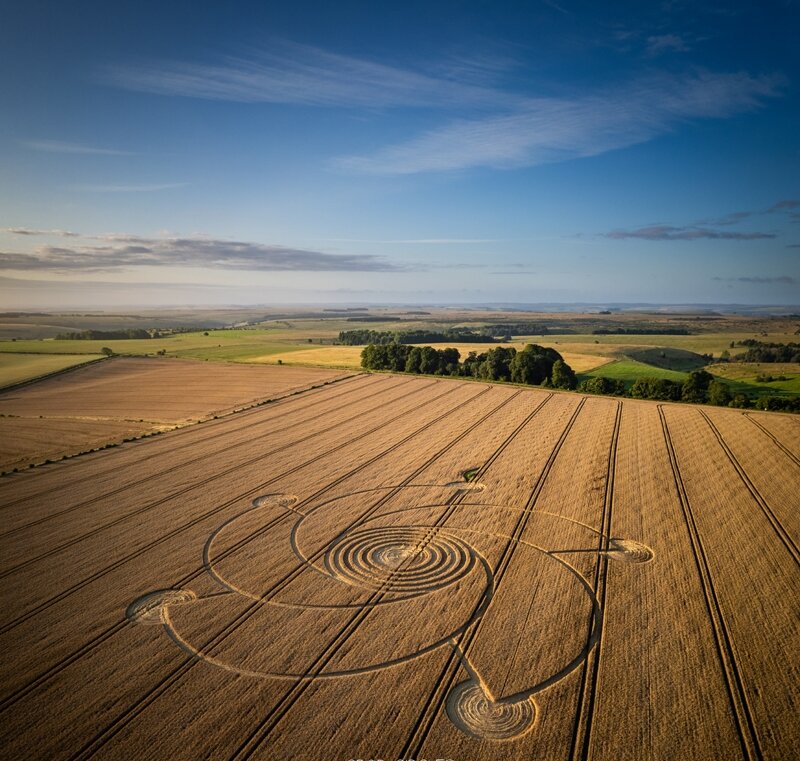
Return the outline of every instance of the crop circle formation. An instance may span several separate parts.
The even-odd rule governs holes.
[[[454,583],[470,572],[475,563],[474,553],[466,542],[441,530],[422,527],[376,527],[358,530],[343,536],[328,551],[325,558],[326,567],[333,577],[355,586],[372,590],[397,593],[425,594]]]
[[[511,739],[519,736],[532,727],[536,716],[535,702],[528,698],[511,702],[492,701],[476,681],[466,681],[456,686],[448,697],[446,708],[449,717],[454,724],[467,734],[484,739],[495,740]]]

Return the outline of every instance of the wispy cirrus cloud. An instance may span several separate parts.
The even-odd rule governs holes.
[[[127,151],[54,140],[26,140],[21,143],[31,149],[38,151],[52,153],[87,155],[124,156],[136,155]]]
[[[497,243],[506,240],[497,238],[423,238],[399,239],[374,239],[352,238],[327,238],[326,241],[335,242],[367,243],[384,244],[456,245],[469,244]]]
[[[185,187],[189,183],[180,182],[176,183],[126,184],[80,184],[72,186],[73,190],[92,193],[127,193],[154,192]]]
[[[42,229],[19,227],[7,227],[5,228],[0,228],[0,232],[16,235],[25,236],[41,236],[64,237],[80,237],[80,234],[72,231],[57,229]]]
[[[617,240],[630,239],[639,239],[653,241],[688,241],[704,239],[735,240],[743,241],[748,240],[771,239],[777,237],[775,233],[756,232],[721,231],[702,227],[678,227],[667,225],[652,225],[628,230],[613,230],[605,234],[605,237]]]
[[[783,82],[780,77],[702,71],[682,76],[655,75],[630,82],[557,97],[537,97],[504,83],[502,75],[515,64],[512,59],[475,57],[468,67],[459,60],[412,67],[396,66],[288,42],[274,42],[268,50],[209,63],[162,61],[109,67],[101,74],[104,82],[126,89],[157,94],[241,102],[372,109],[420,108],[439,113],[455,112],[462,117],[403,142],[367,154],[338,157],[331,164],[347,171],[380,174],[406,174],[456,170],[474,167],[510,168],[596,155],[653,139],[687,120],[725,117],[759,108],[765,100],[779,94]],[[648,40],[652,51],[678,50],[687,43],[675,35],[654,35]]]
[[[712,280],[726,282],[736,282],[752,284],[768,284],[791,285],[797,284],[797,278],[787,275],[781,275],[773,277],[753,276],[727,277],[713,277]]]
[[[450,171],[474,167],[515,168],[596,155],[650,140],[689,120],[723,118],[759,108],[765,100],[778,94],[782,83],[780,77],[753,77],[747,74],[718,74],[702,72],[686,77],[656,76],[602,91],[562,98],[541,98],[518,101],[512,112],[486,118],[462,119],[401,144],[388,147],[369,155],[343,157],[333,162],[339,169],[376,174],[410,174],[423,172]]]
[[[121,234],[79,236],[93,242],[66,246],[40,246],[32,252],[0,251],[0,269],[20,271],[85,272],[102,272],[147,266],[191,267],[259,271],[285,271],[308,272],[336,271],[353,272],[360,271],[383,272],[401,271],[405,268],[374,255],[337,254],[285,246],[211,238],[204,236],[154,238]],[[40,231],[44,236],[50,231]]]
[[[675,34],[671,33],[670,34],[652,35],[647,38],[646,54],[651,57],[656,57],[668,52],[686,52],[690,49],[684,38]]]
[[[513,102],[514,97],[499,90],[473,82],[492,77],[498,68],[496,62],[472,63],[469,76],[464,76],[463,66],[454,68],[451,76],[447,76],[447,67],[440,66],[437,75],[331,52],[316,47],[286,42],[272,42],[271,49],[243,57],[226,57],[214,64],[173,61],[159,61],[141,64],[109,67],[100,74],[103,81],[126,89],[158,94],[250,103],[270,103],[314,106],[379,108],[390,107],[423,107],[440,109],[456,106],[497,106]],[[476,69],[480,69],[484,76],[478,78]]]
[[[800,208],[800,200],[796,199],[786,199],[778,202],[771,207],[770,207],[768,211],[771,212],[783,210],[791,210],[795,209]]]

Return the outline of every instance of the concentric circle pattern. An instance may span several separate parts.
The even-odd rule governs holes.
[[[473,681],[466,681],[456,686],[448,697],[446,708],[449,717],[454,724],[467,734],[484,739],[495,740],[512,739],[524,733],[533,726],[536,715],[535,703],[529,699],[506,703],[493,701],[488,698],[479,684]]]
[[[630,563],[644,563],[650,561],[654,556],[653,551],[645,545],[637,541],[626,539],[618,539],[614,538],[609,541],[609,548],[606,554],[612,559]]]
[[[433,527],[413,527],[377,527],[357,530],[344,536],[328,550],[325,560],[326,567],[333,576],[357,587],[395,593],[424,594],[454,583],[468,573],[475,564],[474,554],[469,545],[458,538]]]

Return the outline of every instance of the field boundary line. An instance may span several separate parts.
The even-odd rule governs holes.
[[[716,426],[707,414],[702,410],[698,410],[713,433],[727,457],[747,489],[767,519],[780,540],[792,557],[796,564],[800,566],[800,550],[771,508],[766,500],[752,481]]]
[[[169,441],[184,434],[196,432],[195,426],[203,424],[205,430],[218,427],[244,417],[251,417],[257,414],[261,406],[274,405],[280,407],[302,395],[314,391],[323,391],[329,386],[364,377],[371,377],[363,372],[354,375],[338,377],[320,384],[289,391],[280,396],[268,398],[239,412],[235,412],[213,418],[209,418],[173,428],[167,431],[149,433],[135,439],[118,444],[114,449],[125,447],[129,453],[135,445],[149,443],[169,434]],[[47,463],[39,463],[32,472],[25,470],[15,473],[8,471],[0,474],[0,478],[7,477],[6,483],[10,484],[13,477],[30,479],[52,473],[54,469],[46,470],[40,468]],[[49,488],[9,501],[0,503],[0,511],[26,501],[46,495],[53,489]],[[104,449],[87,450],[66,456],[61,460],[49,464],[58,466],[61,462],[93,454],[113,454],[109,451]],[[151,453],[147,451],[144,456],[129,465],[135,465],[158,456],[162,453]],[[101,476],[115,471],[113,466],[95,474]],[[180,450],[197,442],[190,442],[169,451]],[[81,477],[60,486],[76,484],[81,481]],[[226,435],[224,431],[212,437]]]
[[[31,378],[0,387],[0,396],[9,391],[16,391],[23,387],[89,366],[98,363],[112,360],[114,358],[104,356],[82,362]],[[4,354],[15,354],[39,356],[58,356],[62,353],[10,352],[4,352]],[[71,355],[74,356],[90,356],[96,352],[79,353],[79,352]],[[63,356],[70,356],[72,353],[64,353]]]
[[[74,652],[62,659],[0,702],[0,713],[34,689],[55,676],[64,668],[130,625],[127,619],[123,618]],[[357,466],[320,489],[306,499],[315,499],[329,489],[336,486],[391,452],[396,445],[392,446]],[[241,540],[220,557],[226,557],[285,519],[287,515],[281,514],[248,537]],[[223,505],[223,509],[238,501],[243,496],[247,496],[261,490],[273,481],[290,474],[299,468],[294,468],[281,474]],[[173,586],[179,587],[192,581],[206,572],[205,563],[179,579]],[[490,389],[479,392],[464,402],[453,408],[452,412],[473,401]],[[441,417],[427,423],[408,437],[413,437],[440,419]],[[454,391],[457,386],[430,400],[436,401]],[[303,467],[322,457],[330,455],[329,451],[298,467]],[[380,427],[391,424],[401,415],[383,423]],[[364,436],[374,432],[377,428],[367,432]],[[426,384],[426,389],[432,384]]]
[[[618,401],[614,424],[609,447],[608,462],[601,518],[601,531],[598,543],[598,555],[594,570],[593,591],[597,597],[601,612],[600,625],[596,635],[596,646],[587,656],[582,668],[583,675],[580,686],[570,751],[570,758],[585,761],[589,756],[601,657],[605,616],[605,609],[609,560],[606,553],[609,548],[612,520],[618,445],[623,409],[622,401]],[[590,615],[588,624],[587,645],[591,642],[594,616]]]
[[[731,635],[724,617],[713,582],[713,578],[702,542],[688,495],[686,491],[663,407],[659,403],[658,412],[676,489],[684,517],[710,620],[715,637],[715,643],[733,712],[736,727],[744,755],[749,759],[764,759],[736,658]]]
[[[240,468],[249,466],[262,459],[335,429],[338,425],[349,424],[361,415],[355,415],[339,422],[293,441],[275,448],[222,470],[216,473],[148,503],[74,538],[0,572],[0,579],[39,560],[43,559],[115,525],[124,522],[127,518],[142,514],[166,502],[212,482]],[[0,540],[49,521],[130,489],[130,484],[95,498],[91,499],[10,530],[0,535]],[[213,452],[201,455],[172,468],[165,474],[170,475],[181,468],[229,452],[233,449],[250,445],[250,441],[240,441]],[[300,421],[269,433],[282,433],[296,427],[314,422],[328,413],[323,412],[309,420]],[[399,384],[388,389],[379,389],[365,396],[362,400],[370,399],[406,384]],[[250,427],[273,421],[263,421],[242,427],[245,431]],[[323,399],[314,404],[320,404],[329,400]],[[329,412],[340,412],[337,407]],[[370,407],[367,412],[374,411],[375,407]],[[241,432],[241,428],[234,430],[237,434]]]
[[[743,417],[751,423],[756,426],[772,440],[796,465],[800,466],[800,458],[790,450],[770,431],[758,421],[748,412],[743,413]]]
[[[402,758],[418,756],[428,736],[457,675],[462,662],[462,657],[457,655],[458,650],[466,656],[481,627],[482,619],[461,634],[456,647],[447,659],[439,677],[423,706],[421,711],[398,757]],[[512,538],[506,544],[496,566],[493,570],[495,584],[495,595],[510,563],[517,545],[516,539],[523,533],[558,455],[586,402],[587,397],[581,397],[572,414],[554,445],[535,483],[512,533]]]
[[[191,670],[199,661],[193,657],[189,657],[176,667],[156,685],[115,718],[88,743],[70,758],[74,759],[90,757]],[[489,391],[490,387],[468,398],[443,414],[429,421],[402,440],[342,476],[331,484],[321,488],[294,507],[298,508],[304,504],[312,502],[331,488],[345,481],[356,473],[381,459],[399,446],[414,438],[431,426],[462,408]],[[257,610],[268,600],[267,595],[273,595],[305,569],[305,564],[291,571],[221,630],[200,647],[204,652],[219,645],[232,634]],[[468,435],[464,430],[405,478],[403,483],[411,481],[421,472],[446,451]],[[279,522],[296,517],[292,512],[280,516],[227,550],[225,556],[232,554]],[[382,497],[366,511],[367,515],[376,510],[402,488],[401,484]],[[493,414],[497,409],[510,401],[516,394],[508,398],[478,421],[479,422]],[[354,525],[363,520],[363,516],[355,520]],[[441,396],[452,393],[458,385]],[[186,582],[182,579],[176,586],[181,586]],[[197,575],[205,571],[204,565]]]

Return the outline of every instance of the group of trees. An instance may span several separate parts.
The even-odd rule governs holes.
[[[494,343],[495,339],[491,334],[483,333],[478,333],[468,328],[450,328],[443,331],[434,331],[421,329],[415,330],[391,331],[378,331],[367,329],[343,331],[339,333],[339,343],[346,345],[380,344],[387,345],[392,343],[405,344],[417,344],[426,342],[437,343],[449,341],[456,341],[464,343]]]
[[[628,390],[622,381],[603,378],[593,378],[580,384],[579,390],[590,393],[624,395],[639,399],[666,401],[681,401],[695,403],[705,403],[723,406],[747,406],[745,400],[748,398],[741,394],[734,396],[726,384],[718,380],[711,374],[704,370],[698,370],[690,373],[687,379],[682,382],[662,378],[646,377],[637,378]]]
[[[575,373],[556,350],[529,343],[522,351],[500,346],[481,353],[471,351],[462,362],[458,349],[453,348],[439,349],[429,346],[413,346],[396,342],[385,344],[368,344],[361,353],[361,365],[366,369],[461,377],[471,377],[485,380],[502,381],[564,389],[574,389],[586,393],[603,395],[626,396],[637,399],[686,402],[743,408],[754,407],[758,409],[800,412],[800,397],[762,397],[753,401],[746,394],[732,392],[729,386],[705,370],[693,371],[683,382],[660,378],[646,377],[638,378],[628,389],[624,381],[605,377],[587,378],[578,385]]]
[[[160,334],[157,330],[135,329],[128,329],[124,330],[105,331],[101,330],[85,330],[77,332],[60,333],[55,336],[56,340],[109,340],[142,339],[159,338]]]
[[[800,363],[800,343],[787,343],[787,344],[764,342],[753,339],[747,339],[737,342],[738,346],[748,347],[746,352],[730,357],[729,361],[744,362],[781,363]]]
[[[622,396],[627,396],[638,399],[665,401],[677,401],[740,408],[754,407],[761,410],[800,412],[800,397],[765,396],[754,400],[744,393],[731,391],[729,386],[704,370],[698,370],[691,373],[685,381],[681,382],[666,379],[645,377],[639,378],[627,390],[624,381],[600,377],[583,380],[578,387],[578,391],[595,394]]]
[[[491,332],[496,336],[505,336],[546,335],[550,332],[546,326],[531,322],[519,322],[517,323],[498,323],[487,326],[485,330]]]
[[[684,328],[648,328],[618,327],[616,328],[601,328],[593,330],[591,334],[598,335],[690,335],[690,332]]]
[[[533,385],[544,385],[558,388],[573,389],[577,383],[575,374],[556,350],[529,343],[521,352],[513,348],[498,347],[482,353],[470,352],[462,364],[458,349],[450,348],[438,350],[430,346],[411,346],[396,342],[387,344],[369,344],[362,350],[361,365],[366,369],[479,378],[485,380],[508,381]]]

